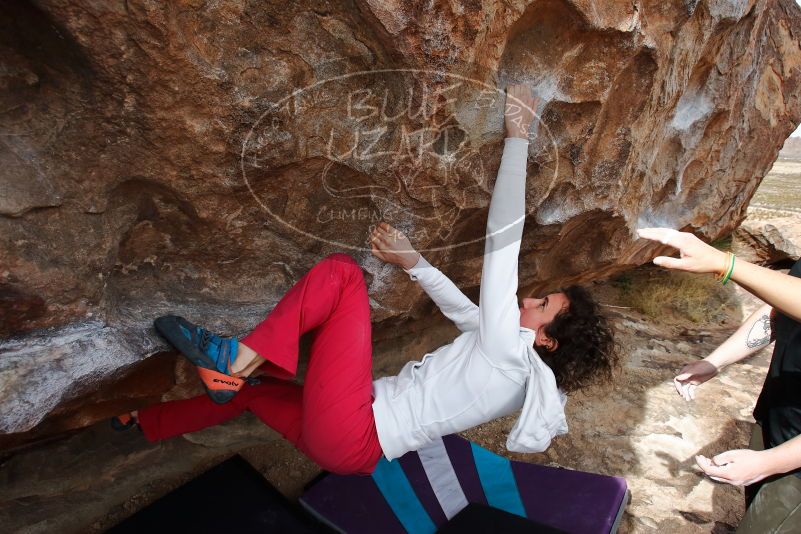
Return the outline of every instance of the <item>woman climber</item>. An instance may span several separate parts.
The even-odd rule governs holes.
[[[284,296],[264,320],[243,339],[219,336],[176,315],[157,318],[156,330],[196,365],[209,395],[160,403],[114,419],[117,427],[139,426],[148,440],[157,441],[219,424],[249,410],[323,468],[336,473],[371,473],[383,454],[389,461],[436,439],[523,409],[506,443],[512,451],[532,452],[546,450],[553,436],[567,432],[564,410],[565,394],[594,380],[609,378],[616,359],[611,332],[588,293],[575,285],[539,298],[517,299],[518,258],[525,217],[526,168],[529,132],[538,100],[525,85],[509,86],[504,114],[507,137],[489,209],[479,302],[476,306],[448,278],[416,252],[404,235],[382,221],[371,234],[372,253],[383,261],[397,265],[419,284],[462,333],[452,342],[424,356],[421,361],[409,362],[398,375],[372,380],[370,304],[361,269],[350,255],[333,253],[312,267]],[[314,329],[308,368],[303,386],[290,381],[297,371],[300,335]],[[267,378],[254,379],[257,370]]]

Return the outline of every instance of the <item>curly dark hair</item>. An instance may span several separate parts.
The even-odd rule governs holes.
[[[554,372],[557,385],[567,393],[575,391],[594,382],[603,382],[611,379],[613,368],[618,364],[618,357],[614,342],[612,331],[606,319],[599,311],[599,307],[587,290],[575,285],[559,290],[567,297],[569,303],[566,309],[557,314],[552,322],[545,326],[544,332],[559,343],[552,352],[540,346],[535,346],[540,357]]]

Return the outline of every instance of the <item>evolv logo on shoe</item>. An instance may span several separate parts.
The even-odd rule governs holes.
[[[239,382],[233,381],[228,381],[216,378],[214,378],[212,382],[216,382],[232,386],[237,386]]]

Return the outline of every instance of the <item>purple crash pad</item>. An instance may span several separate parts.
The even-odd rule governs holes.
[[[488,505],[487,493],[500,491],[493,481],[482,485],[477,464],[489,456],[501,462],[498,477],[503,478],[504,465],[511,467],[508,483],[529,519],[570,533],[581,534],[606,534],[615,532],[621,515],[628,501],[627,484],[622,478],[506,460],[455,435],[442,438],[447,456],[467,502]],[[434,531],[447,523],[447,517],[417,452],[411,452],[392,462],[381,461],[391,465],[394,478],[392,488],[400,488],[397,492],[372,476],[328,474],[309,487],[301,499],[301,504],[323,521],[340,532],[355,533],[406,533],[423,534]]]

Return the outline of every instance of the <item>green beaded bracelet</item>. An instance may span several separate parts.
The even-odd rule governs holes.
[[[732,275],[734,270],[735,260],[735,255],[729,252],[730,256],[730,264],[726,274],[723,278],[722,280],[722,284],[725,285],[730,279]]]

